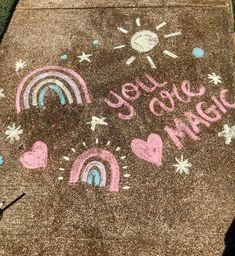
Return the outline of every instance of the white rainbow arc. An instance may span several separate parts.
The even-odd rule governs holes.
[[[67,68],[56,66],[46,66],[33,71],[26,76],[20,83],[17,90],[16,99],[16,107],[17,113],[21,113],[21,97],[23,97],[23,105],[24,109],[30,109],[30,96],[32,93],[32,105],[35,106],[39,105],[42,106],[44,105],[44,98],[46,93],[49,89],[54,91],[60,98],[60,102],[63,106],[65,103],[65,99],[66,97],[69,104],[75,103],[72,94],[73,94],[76,100],[77,104],[81,104],[84,102],[91,103],[89,92],[85,82],[79,74],[72,70]]]

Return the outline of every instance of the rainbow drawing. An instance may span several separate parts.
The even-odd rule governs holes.
[[[66,101],[70,104],[74,103],[74,100],[78,104],[91,103],[90,96],[85,82],[79,74],[72,70],[64,67],[54,66],[46,66],[33,71],[26,76],[20,83],[17,89],[16,100],[16,109],[17,113],[21,113],[21,96],[23,99],[23,105],[24,109],[29,109],[30,105],[37,106],[44,106],[44,102],[46,94],[48,90],[53,91],[59,98],[61,105],[65,105]],[[30,103],[30,98],[32,102]]]
[[[112,192],[119,192],[120,170],[119,165],[115,157],[111,152],[104,149],[95,148],[91,148],[80,155],[75,161],[72,167],[70,174],[70,179],[68,183],[73,184],[77,183],[79,179],[83,182],[90,184],[94,184],[95,186],[104,187],[107,185],[107,171],[110,171],[110,183],[108,189]],[[94,159],[99,157],[100,161]],[[104,166],[108,163],[108,168]],[[88,160],[92,159],[91,161]]]

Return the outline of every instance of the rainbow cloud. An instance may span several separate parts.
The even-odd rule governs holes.
[[[89,159],[98,158],[107,163],[108,163],[111,174],[111,178],[109,187],[109,191],[114,192],[119,192],[120,170],[119,165],[114,155],[109,151],[102,149],[95,148],[91,148],[80,155],[75,161],[72,167],[70,174],[70,179],[69,183],[74,184],[78,182],[79,178],[82,180],[80,181],[90,184],[94,183],[97,186],[103,187],[106,186],[106,182],[107,170],[102,162],[93,160],[89,162]]]
[[[44,101],[47,90],[51,90],[57,94],[60,100],[61,105],[65,105],[66,101],[70,104],[74,103],[74,99],[72,95],[75,97],[77,104],[82,104],[84,100],[87,103],[91,103],[91,101],[87,87],[85,82],[79,74],[72,70],[67,68],[55,66],[46,66],[33,71],[26,76],[20,83],[17,90],[16,99],[16,107],[17,113],[21,112],[20,98],[23,97],[23,103],[24,109],[30,109],[30,95],[32,95],[32,106],[44,106]],[[82,95],[80,94],[82,90]]]

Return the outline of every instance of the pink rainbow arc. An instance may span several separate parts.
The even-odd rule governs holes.
[[[114,155],[110,152],[106,150],[102,149],[93,148],[86,151],[79,156],[75,161],[71,169],[69,184],[73,184],[77,183],[81,174],[82,169],[86,161],[90,159],[90,158],[97,157],[109,163],[111,172],[111,179],[109,187],[109,191],[113,192],[117,192],[119,191],[120,171],[119,165]]]
[[[17,113],[20,113],[21,109],[20,104],[20,98],[26,82],[27,82],[27,80],[38,73],[45,71],[52,70],[57,71],[61,71],[65,73],[69,74],[76,78],[79,82],[81,87],[84,94],[85,99],[86,103],[91,103],[91,101],[87,87],[85,82],[81,76],[79,74],[72,70],[64,67],[54,66],[44,66],[46,67],[42,67],[31,72],[25,77],[23,79],[18,86],[16,96],[16,109]]]

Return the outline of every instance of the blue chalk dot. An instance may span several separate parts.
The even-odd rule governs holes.
[[[0,166],[4,164],[4,158],[1,154],[0,157]]]
[[[68,54],[66,53],[62,53],[60,57],[62,61],[63,60],[67,60],[68,58]]]
[[[98,39],[92,39],[92,44],[94,45],[98,45],[99,41]]]
[[[202,58],[203,57],[205,53],[203,49],[201,48],[194,48],[193,51],[193,55],[197,58]]]

